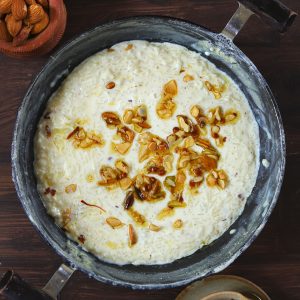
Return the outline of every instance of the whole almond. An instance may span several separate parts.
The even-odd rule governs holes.
[[[22,27],[22,21],[15,20],[15,18],[11,15],[13,14],[10,14],[6,16],[5,21],[7,26],[8,32],[9,32],[11,36],[15,37],[20,31]]]
[[[17,20],[22,20],[26,17],[27,13],[27,7],[24,0],[14,0],[12,3],[11,9],[13,17]]]
[[[43,19],[39,22],[35,24],[34,24],[32,29],[31,34],[37,34],[44,30],[47,26],[49,22],[49,18],[47,14],[45,12]]]
[[[12,0],[0,0],[0,14],[7,14],[11,12]]]
[[[12,40],[12,36],[9,33],[7,29],[7,28],[6,24],[4,20],[0,20],[0,40],[6,41],[9,42]]]
[[[28,14],[27,19],[28,17],[28,22],[31,24],[35,24],[42,21],[44,18],[46,14],[42,6],[38,4],[32,4],[34,5],[30,5],[28,9]]]
[[[32,30],[32,25],[30,26],[24,26],[21,30],[18,35],[14,37],[13,42],[13,46],[19,46],[25,43],[28,38],[30,34],[31,28]]]
[[[48,0],[37,0],[37,2],[45,8],[47,8],[49,5]]]

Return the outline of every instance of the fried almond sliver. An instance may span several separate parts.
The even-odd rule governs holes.
[[[147,111],[147,107],[144,105],[140,105],[132,109],[126,109],[123,115],[123,119],[126,124],[133,124],[133,127],[136,132],[141,133],[144,129],[148,129],[152,127],[151,126],[148,122]]]
[[[183,81],[186,82],[188,82],[194,80],[194,77],[191,75],[187,74],[183,77]]]
[[[129,168],[128,164],[124,161],[120,159],[115,162],[115,167],[122,172],[128,174],[129,172]]]
[[[156,111],[158,115],[161,119],[169,119],[174,113],[176,109],[176,103],[173,101],[178,92],[177,83],[175,80],[171,80],[165,84],[163,88],[163,91],[162,96],[158,103],[156,107]]]
[[[183,224],[183,221],[180,219],[176,220],[173,224],[173,228],[178,229],[182,228]]]
[[[114,229],[119,228],[120,228],[125,225],[117,218],[113,217],[110,217],[106,219],[106,223],[111,227]]]
[[[135,222],[140,225],[143,225],[146,221],[145,217],[141,214],[135,210],[131,207],[128,211],[128,213]]]
[[[74,193],[76,191],[77,187],[77,185],[75,184],[71,184],[65,187],[65,192],[68,193]]]
[[[222,95],[222,94],[225,90],[226,87],[225,84],[222,85],[218,87],[215,85],[214,85],[208,81],[205,81],[204,83],[208,91],[212,92],[215,98],[216,99],[220,99]]]
[[[139,137],[138,143],[140,144],[138,156],[139,156],[139,162],[142,162],[149,158],[149,157],[157,155],[162,156],[169,154],[169,147],[166,141],[165,141],[161,138],[160,137],[149,132],[143,132]]]
[[[162,200],[165,198],[166,194],[164,190],[163,191],[161,183],[157,178],[150,176],[148,176],[143,174],[139,174],[135,177],[135,181],[134,185],[136,198],[143,201],[153,201],[153,202]]]
[[[174,215],[175,211],[173,208],[167,207],[163,209],[158,213],[157,218],[158,220],[162,220],[167,217],[169,217],[173,215]]]
[[[149,229],[152,231],[157,232],[161,230],[161,227],[151,223],[149,226]]]
[[[229,182],[228,177],[224,170],[213,170],[207,175],[206,180],[208,186],[211,187],[217,187],[221,189],[225,189]]]
[[[186,203],[185,202],[181,202],[176,200],[172,200],[168,202],[168,207],[173,208],[182,208],[186,207]]]
[[[119,144],[115,144],[114,146],[115,150],[121,154],[125,154],[129,149],[131,147],[131,143],[127,142],[126,142]]]
[[[102,134],[96,134],[94,131],[88,132],[82,127],[77,126],[67,137],[68,140],[72,140],[73,142],[73,146],[76,148],[80,148],[84,149],[91,148],[95,146],[101,147],[104,145],[104,141],[101,135]]]
[[[128,244],[130,248],[134,246],[137,242],[137,236],[133,226],[131,225],[133,224],[129,224],[128,227],[128,233],[129,239]]]
[[[117,113],[109,111],[107,112],[103,112],[102,114],[102,118],[106,123],[106,124],[109,128],[113,128],[121,124],[121,121]]]

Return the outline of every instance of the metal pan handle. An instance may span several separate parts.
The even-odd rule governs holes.
[[[0,295],[2,294],[6,299],[11,300],[56,300],[58,297],[60,292],[68,280],[72,275],[75,270],[63,264],[62,264],[45,286],[42,290],[35,288],[31,286],[26,282],[17,274],[11,270],[6,272],[0,280]]]
[[[278,0],[239,0],[239,6],[237,10],[227,24],[221,33],[232,41],[239,32],[250,17],[251,15],[255,14],[265,19],[269,23],[277,27],[278,31],[282,33],[286,31],[292,24],[297,15],[297,13],[293,11],[286,6]]]

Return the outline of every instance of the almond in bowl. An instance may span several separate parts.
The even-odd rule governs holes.
[[[63,1],[59,0],[0,0],[0,51],[10,56],[19,57],[24,57],[34,55],[41,55],[51,50],[60,40],[64,32],[66,24],[66,10]]]
[[[34,164],[38,188],[48,212],[65,231],[69,237],[103,260],[117,264],[165,264],[193,253],[221,236],[234,222],[242,212],[255,183],[258,169],[259,144],[258,127],[245,97],[234,82],[200,55],[181,46],[168,43],[151,43],[144,41],[131,41],[121,43],[90,57],[72,72],[49,101],[44,114],[39,123],[35,137],[35,159]],[[79,236],[84,236],[84,244],[78,240]]]

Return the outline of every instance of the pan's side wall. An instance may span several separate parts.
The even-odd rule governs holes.
[[[283,176],[285,149],[283,132],[279,113],[272,100],[272,96],[264,80],[255,68],[237,48],[227,41],[201,27],[181,21],[167,18],[147,17],[139,17],[121,20],[106,24],[80,36],[54,55],[35,80],[26,95],[18,114],[12,150],[13,176],[18,195],[27,214],[31,221],[49,244],[62,256],[75,267],[89,274],[100,281],[138,288],[164,288],[182,285],[201,277],[220,271],[233,261],[241,252],[247,248],[263,227],[277,199]],[[152,41],[166,41],[183,45],[194,51],[203,52],[210,48],[211,54],[208,58],[231,77],[240,87],[246,95],[260,127],[261,158],[266,158],[270,163],[269,168],[260,167],[257,182],[253,192],[247,202],[244,212],[240,217],[224,235],[213,243],[192,255],[169,264],[160,266],[117,266],[100,261],[90,254],[83,251],[73,242],[69,240],[61,229],[56,226],[51,218],[47,215],[37,191],[33,168],[33,139],[38,121],[50,96],[74,67],[91,55],[118,42],[135,39],[140,39]],[[212,45],[224,50],[233,59],[229,61],[227,56],[221,51],[211,51]],[[230,234],[230,229],[235,229],[235,234]],[[207,40],[212,40],[213,44],[207,44]]]

